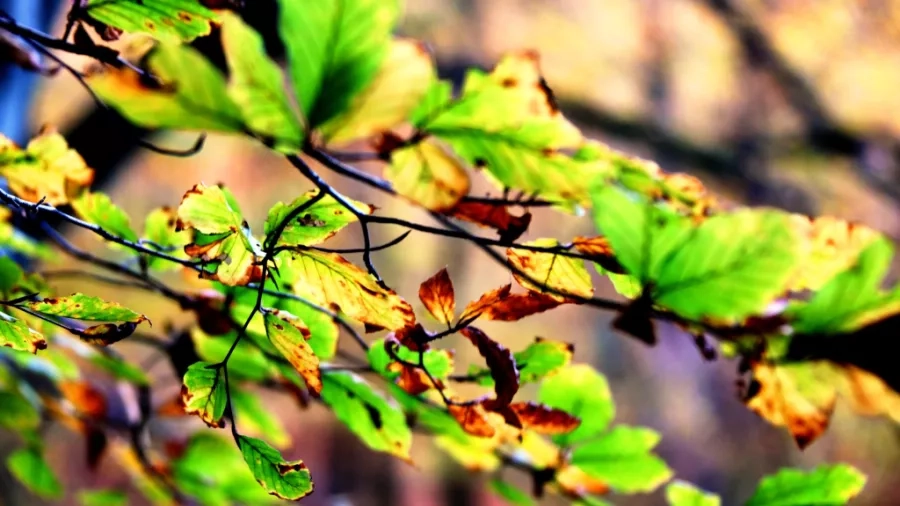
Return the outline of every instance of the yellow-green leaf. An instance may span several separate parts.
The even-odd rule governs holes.
[[[85,13],[100,22],[130,33],[147,33],[160,40],[184,41],[188,42],[199,36],[210,34],[212,22],[216,20],[216,15],[197,0],[88,0],[84,9]]]
[[[70,203],[77,214],[81,219],[99,226],[106,231],[118,237],[135,243],[138,237],[131,227],[128,215],[111,201],[108,195],[103,193],[85,192]]]
[[[570,295],[588,298],[593,295],[593,288],[590,276],[584,265],[584,260],[565,256],[554,253],[538,252],[523,249],[509,248],[507,254],[508,262],[540,285],[519,274],[514,274],[515,278],[521,285],[529,290],[541,293],[547,292],[546,287],[563,294],[550,293],[551,296],[559,300],[565,300],[565,295]],[[555,247],[559,245],[555,239],[538,239],[524,244],[528,246],[549,247]]]
[[[45,459],[36,448],[24,448],[11,453],[8,457],[6,463],[11,474],[15,477],[32,492],[46,499],[60,499],[64,492],[62,485]]]
[[[0,346],[8,347],[17,350],[33,353],[47,348],[47,342],[42,334],[30,328],[21,320],[15,318],[3,312],[0,312]]]
[[[264,441],[246,436],[239,436],[238,444],[245,460],[253,475],[263,488],[271,495],[287,500],[297,500],[313,492],[313,483],[308,469],[302,461],[285,461],[279,452]]]
[[[308,207],[286,225],[281,232],[277,245],[295,246],[299,245],[306,246],[318,244],[323,242],[348,225],[356,221],[356,216],[330,195],[326,195]],[[313,190],[299,197],[289,204],[278,203],[270,209],[265,225],[265,233],[267,237],[275,232],[283,220],[298,208],[304,205],[317,195],[318,191]],[[347,200],[360,213],[371,214],[374,210],[373,206],[349,199]]]
[[[391,155],[391,162],[385,169],[385,177],[392,182],[396,191],[416,203],[433,211],[445,211],[451,209],[469,190],[470,182],[462,161],[450,151],[434,139],[427,139],[412,145],[393,151]]]
[[[222,26],[222,43],[230,71],[229,95],[239,107],[249,130],[261,137],[265,143],[284,153],[294,153],[301,149],[304,135],[303,128],[297,115],[291,107],[285,88],[285,79],[278,65],[267,56],[261,35],[248,26],[235,14],[223,14],[224,20]]]
[[[795,469],[784,469],[762,480],[754,494],[746,504],[748,506],[797,506],[820,505],[844,505],[860,493],[866,482],[866,476],[849,465],[839,464],[830,466],[821,466],[808,472]]]
[[[23,304],[32,310],[46,315],[77,319],[86,321],[119,322],[139,323],[148,320],[145,316],[135,312],[115,302],[106,301],[97,297],[76,293],[69,296],[43,299],[39,301],[30,301]]]
[[[10,190],[23,199],[36,203],[42,199],[47,203],[58,206],[68,203],[90,185],[94,178],[93,170],[88,167],[82,157],[74,150],[69,148],[65,139],[52,128],[46,128],[36,137],[32,139],[24,150],[15,145],[10,139],[0,135],[0,176],[5,177]]]
[[[184,406],[185,412],[189,414],[197,414],[209,427],[220,428],[224,426],[223,417],[227,402],[227,395],[222,367],[211,367],[211,364],[204,362],[196,362],[189,367],[184,375],[181,395]]]
[[[329,144],[340,144],[357,139],[366,138],[388,130],[406,121],[436,78],[433,60],[424,45],[411,39],[397,39],[392,41],[390,51],[370,84],[352,100],[348,109],[320,127],[320,131]]]
[[[288,360],[301,376],[312,391],[319,393],[322,389],[321,374],[319,368],[319,361],[307,341],[310,335],[310,331],[302,321],[295,316],[285,311],[274,310],[264,312],[266,332],[268,338],[279,352]]]

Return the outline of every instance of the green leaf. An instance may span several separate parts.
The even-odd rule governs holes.
[[[69,296],[53,298],[46,298],[40,301],[31,301],[23,304],[32,310],[46,315],[76,319],[86,321],[119,322],[139,323],[148,320],[145,316],[135,312],[115,302],[106,301],[97,297],[76,293]]]
[[[849,465],[839,464],[828,466],[821,466],[809,472],[793,469],[784,469],[773,475],[763,478],[754,494],[746,504],[750,506],[836,506],[843,505],[860,493],[866,482],[865,475]]]
[[[20,266],[10,257],[2,257],[0,260],[0,298],[6,298],[24,277],[24,273]]]
[[[48,247],[48,245],[34,240],[18,230],[10,223],[0,220],[0,249],[10,252],[16,252],[25,256],[44,260],[48,260],[54,258],[55,254],[53,250]]]
[[[338,326],[330,316],[302,302],[287,298],[283,298],[278,302],[277,307],[294,315],[304,322],[310,331],[310,336],[307,341],[315,354],[321,361],[331,360],[336,354],[339,335]]]
[[[519,375],[520,384],[537,382],[554,373],[570,363],[573,352],[572,344],[539,338],[524,350],[513,353]],[[494,382],[488,370],[473,365],[468,373],[479,377],[478,384],[484,386],[493,386]]]
[[[34,406],[23,396],[13,392],[0,391],[0,427],[10,430],[20,432],[33,430],[38,428],[40,424],[40,417],[38,412]]]
[[[575,430],[567,434],[554,436],[553,440],[562,445],[569,445],[595,437],[604,431],[615,416],[615,408],[606,378],[588,365],[581,364],[565,367],[542,382],[539,393],[539,402],[548,406],[562,410],[580,419],[581,423]]]
[[[358,376],[345,372],[329,372],[322,375],[323,387],[321,394],[322,400],[330,407],[337,418],[368,446],[374,450],[388,453],[408,460],[412,436],[403,413],[398,407],[374,391],[371,386]]]
[[[154,48],[147,59],[148,70],[163,83],[158,86],[149,84],[134,71],[127,69],[108,69],[89,78],[88,83],[104,102],[117,110],[131,122],[145,127],[227,132],[244,132],[243,116],[240,109],[229,96],[224,77],[218,69],[195,49],[188,45],[161,43]]]
[[[433,59],[422,43],[408,39],[391,40],[390,50],[373,79],[367,87],[355,96],[346,110],[321,126],[320,131],[328,144],[339,144],[358,139],[367,138],[389,130],[405,121],[417,106],[436,78]]]
[[[34,448],[22,448],[10,454],[7,459],[7,467],[12,475],[22,483],[30,491],[46,499],[60,499],[64,492],[62,485],[39,451]]]
[[[312,130],[347,109],[354,97],[372,81],[390,49],[391,34],[400,10],[398,0],[321,0],[313,1],[279,0],[279,33],[284,44],[288,62],[289,73],[295,91],[297,102],[306,119],[307,127]]]
[[[77,215],[84,220],[99,226],[106,231],[118,237],[135,243],[138,238],[137,234],[131,229],[129,216],[112,202],[108,195],[103,193],[85,192],[70,203]]]
[[[574,449],[572,453],[571,463],[592,478],[603,482],[618,493],[650,492],[671,478],[672,472],[661,458],[651,453],[661,437],[655,432],[646,428],[624,426],[620,425],[603,435]]]
[[[633,201],[621,190],[610,186],[594,191],[594,218],[602,233],[606,235],[617,258],[629,273],[652,288],[653,301],[688,319],[708,317],[735,320],[762,313],[768,304],[784,292],[800,258],[798,241],[784,213],[765,210],[744,210],[714,216],[695,226],[687,219],[650,203]]]
[[[188,42],[199,36],[210,34],[212,22],[216,20],[216,15],[196,0],[88,0],[84,10],[89,16],[102,23],[130,33],[147,33],[160,40],[178,40]]]
[[[308,246],[318,244],[328,239],[346,226],[357,221],[357,217],[331,196],[326,195],[296,216],[284,227],[276,245],[293,246]],[[265,224],[264,230],[267,237],[275,233],[282,222],[294,211],[308,202],[319,193],[317,189],[306,193],[289,204],[278,203],[270,209]],[[347,199],[361,213],[370,214],[375,210],[372,206]]]
[[[426,368],[435,379],[446,379],[453,371],[453,361],[452,354],[446,350],[435,349],[424,350],[423,362]],[[392,379],[398,376],[399,372],[391,371],[388,366],[394,361],[385,349],[385,339],[380,339],[372,342],[367,353],[370,364],[375,371],[384,376]],[[420,353],[394,341],[396,356],[407,362],[418,363]]]
[[[182,400],[187,414],[197,414],[209,427],[220,428],[224,426],[223,417],[227,402],[227,395],[222,367],[211,367],[211,364],[204,362],[197,362],[188,367],[183,379]]]
[[[177,229],[191,229],[195,231],[193,242],[185,247],[185,251],[189,256],[215,262],[213,277],[224,284],[231,286],[249,284],[262,274],[257,262],[264,254],[258,241],[253,237],[230,192],[221,187],[198,184],[186,193],[177,212]]]
[[[262,137],[266,144],[283,153],[296,153],[301,149],[304,136],[303,128],[297,116],[292,108],[284,87],[285,82],[281,69],[266,53],[262,37],[258,33],[243,22],[238,15],[229,13],[225,15],[222,27],[222,43],[230,71],[229,95],[240,108],[249,130]]]
[[[291,439],[280,420],[273,414],[271,409],[265,406],[259,396],[244,389],[233,388],[231,394],[231,400],[239,421],[241,431],[253,436],[263,436],[270,440],[276,447],[283,448],[290,444]]]
[[[78,493],[78,498],[80,506],[127,506],[128,502],[128,497],[125,492],[117,490],[83,490]]]
[[[803,334],[831,334],[851,331],[891,314],[900,311],[900,287],[888,293],[881,289],[881,285],[890,267],[893,254],[893,247],[889,241],[883,238],[877,238],[862,251],[853,265],[830,280],[806,303],[794,303],[787,312],[795,332]]]
[[[488,484],[489,490],[501,498],[507,503],[514,506],[536,506],[537,502],[531,496],[520,489],[506,482],[499,479],[492,479]]]
[[[393,184],[394,188],[399,194],[428,209],[440,212],[451,210],[469,191],[470,181],[462,160],[446,147],[434,139],[426,139],[420,142],[395,150],[391,154],[391,163],[385,168],[385,177]]]
[[[266,333],[269,340],[301,376],[312,391],[319,393],[322,389],[321,373],[319,369],[319,361],[312,349],[306,341],[310,334],[309,330],[301,320],[287,312],[278,310],[264,310],[264,317]]]
[[[309,298],[315,303],[332,308],[336,307],[349,317],[367,324],[372,327],[394,330],[408,326],[414,322],[415,317],[411,306],[393,291],[379,286],[372,276],[336,253],[310,251],[286,252],[280,255],[282,262],[281,270],[290,269],[293,288],[301,295]]]
[[[24,351],[34,353],[47,348],[47,342],[42,334],[30,328],[21,320],[15,318],[3,312],[0,312],[0,346],[12,348],[14,350]]]
[[[610,165],[603,161],[578,159],[559,150],[578,147],[583,141],[577,129],[562,117],[540,74],[535,54],[524,53],[506,57],[489,76],[473,70],[467,77],[462,96],[454,102],[444,103],[445,92],[438,88],[431,92],[413,115],[420,129],[449,144],[456,153],[474,167],[484,168],[491,181],[501,188],[511,188],[553,199],[580,204],[588,203],[587,185],[595,178],[609,171]]]
[[[178,488],[205,506],[217,506],[234,503],[252,505],[280,504],[281,501],[270,495],[258,485],[241,452],[231,441],[207,431],[201,431],[192,435],[183,452],[172,464],[172,475]]]
[[[246,462],[257,481],[272,495],[287,500],[297,500],[313,492],[313,483],[309,472],[303,461],[285,461],[279,452],[261,440],[241,435],[238,440],[238,444]]]
[[[175,226],[177,217],[175,211],[167,206],[152,210],[146,217],[144,227],[144,238],[149,241],[144,245],[150,248],[160,248],[168,255],[187,260],[188,256],[184,252],[184,246],[190,243],[190,234],[184,231],[180,232],[176,231]],[[153,256],[147,255],[146,259],[148,268],[161,270],[181,268],[179,264]]]
[[[720,506],[721,500],[717,495],[706,492],[689,483],[682,481],[674,481],[666,487],[665,493],[669,506]]]

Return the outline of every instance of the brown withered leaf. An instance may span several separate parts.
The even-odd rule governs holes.
[[[404,327],[394,332],[393,337],[388,339],[394,341],[414,351],[419,351],[420,349],[420,343],[427,343],[431,339],[432,333],[428,332],[420,323]],[[421,349],[427,350],[429,345],[425,344]],[[386,340],[386,345],[389,343]]]
[[[452,404],[447,407],[448,411],[468,434],[479,437],[493,437],[497,431],[490,422],[487,412],[480,402],[471,404],[459,405]]]
[[[464,321],[473,320],[477,318],[488,308],[509,296],[511,289],[511,284],[507,284],[485,293],[478,300],[470,302],[465,308],[460,317],[460,321]]]
[[[511,403],[519,387],[519,375],[514,357],[510,350],[489,338],[484,332],[477,328],[469,326],[460,331],[478,350],[484,359],[494,381],[496,398],[484,401],[485,409],[498,412]]]
[[[626,273],[615,257],[611,247],[608,241],[605,237],[598,236],[592,237],[576,236],[572,242],[572,244],[577,251],[585,255],[590,257],[590,260],[598,264],[607,271],[619,274]]]
[[[618,315],[612,322],[613,328],[621,331],[651,346],[655,345],[657,341],[657,337],[655,333],[655,324],[651,317],[652,301],[649,290],[628,305],[623,312]]]
[[[803,449],[817,439],[828,427],[836,403],[836,391],[829,379],[830,371],[826,368],[817,367],[813,364],[777,365],[761,362],[752,365],[753,378],[758,387],[757,393],[745,402],[749,408],[774,425],[786,427],[793,436],[798,446]]]
[[[520,237],[528,229],[533,215],[526,211],[520,216],[512,215],[509,211],[509,206],[475,201],[461,201],[448,214],[455,218],[485,227],[496,229],[501,241],[511,243]]]
[[[512,294],[487,307],[481,314],[485,319],[497,321],[516,321],[528,316],[555,308],[564,303],[549,295],[536,292],[529,292],[522,294]]]
[[[423,282],[420,286],[418,294],[421,301],[432,316],[440,322],[449,325],[454,320],[456,303],[453,285],[446,268],[443,268],[430,278]]]
[[[511,404],[509,407],[517,416],[523,428],[532,430],[539,433],[550,435],[566,434],[576,429],[581,423],[579,419],[561,410],[533,402],[520,402]]]
[[[396,385],[411,395],[418,395],[424,393],[432,388],[432,384],[427,375],[420,369],[407,364],[393,362],[388,366],[388,370],[392,372],[399,372],[400,376],[396,380]],[[441,388],[440,381],[437,381],[437,388]]]
[[[108,346],[124,339],[132,335],[137,327],[138,323],[129,322],[118,324],[109,323],[94,325],[79,331],[78,332],[79,337],[84,341],[90,344],[98,346]]]

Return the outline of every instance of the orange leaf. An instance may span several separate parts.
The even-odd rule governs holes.
[[[482,295],[479,299],[468,304],[460,317],[460,321],[474,320],[484,312],[490,306],[499,302],[509,296],[511,288],[511,284],[507,284],[499,288],[493,290]]]
[[[556,474],[556,480],[559,485],[566,494],[575,497],[581,497],[587,495],[601,495],[606,494],[609,490],[609,486],[603,481],[593,478],[576,466],[567,465],[561,469]]]
[[[530,429],[542,434],[555,435],[568,433],[576,429],[581,423],[579,419],[561,410],[533,402],[520,402],[509,405],[510,409],[516,414],[523,428]]]
[[[433,276],[422,283],[419,289],[419,298],[433,317],[442,323],[450,324],[454,318],[455,310],[455,298],[453,284],[445,267]]]
[[[524,294],[513,294],[508,296],[485,308],[482,314],[483,317],[489,320],[502,321],[516,321],[525,317],[557,307],[563,303],[552,296],[546,294],[535,292],[529,292]]]
[[[60,382],[59,388],[63,395],[75,408],[80,414],[95,419],[105,419],[107,412],[107,402],[105,394],[89,383],[84,381],[70,380]]]
[[[469,434],[480,437],[493,437],[497,431],[490,422],[486,411],[480,402],[466,405],[450,405],[447,407],[448,411],[458,422],[463,429]]]
[[[501,241],[512,242],[519,238],[529,227],[532,216],[528,211],[520,216],[515,216],[509,213],[509,206],[484,202],[459,202],[450,212],[451,217],[477,224],[484,227],[494,228],[498,231]]]

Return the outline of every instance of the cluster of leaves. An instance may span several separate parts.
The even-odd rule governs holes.
[[[665,173],[650,162],[631,158],[584,137],[560,112],[532,52],[509,55],[490,72],[472,70],[459,91],[437,78],[431,57],[420,43],[391,36],[401,6],[381,0],[279,1],[279,35],[286,52],[285,70],[266,53],[264,38],[234,13],[188,0],[94,1],[81,4],[70,17],[79,28],[115,38],[129,32],[149,33],[157,40],[140,65],[108,65],[86,80],[102,101],[144,127],[219,132],[250,136],[281,153],[317,188],[270,209],[261,235],[255,235],[228,188],[196,183],[176,207],[156,209],[146,217],[142,234],[108,196],[90,189],[93,173],[57,133],[47,130],[22,149],[0,137],[0,172],[10,191],[0,190],[0,200],[10,211],[0,219],[0,248],[12,254],[0,262],[0,357],[0,423],[21,433],[26,446],[9,460],[10,470],[36,492],[55,498],[63,490],[43,459],[38,435],[41,417],[55,418],[94,441],[89,458],[96,462],[110,446],[148,498],[165,505],[187,495],[204,504],[299,499],[314,491],[311,471],[300,461],[284,458],[289,436],[253,393],[256,386],[274,387],[323,404],[369,448],[409,460],[413,428],[425,428],[448,454],[470,469],[494,472],[507,465],[529,471],[537,494],[550,490],[586,504],[604,504],[598,495],[651,492],[670,480],[674,472],[652,451],[661,437],[649,428],[612,424],[615,410],[605,377],[586,365],[572,363],[573,349],[564,342],[541,338],[512,352],[474,325],[479,319],[511,322],[570,303],[617,311],[616,328],[650,345],[657,343],[654,320],[669,321],[698,336],[711,336],[751,374],[745,402],[771,423],[787,426],[802,447],[824,432],[839,391],[864,411],[893,415],[897,384],[879,364],[850,359],[827,345],[843,337],[869,338],[892,331],[900,313],[900,288],[881,287],[893,254],[891,244],[875,231],[830,218],[811,219],[771,209],[728,209],[691,176]],[[78,250],[47,225],[48,238],[67,254],[94,264],[177,303],[196,316],[194,325],[163,346],[184,386],[178,398],[153,409],[147,377],[108,347],[132,334],[146,318],[113,302],[82,294],[59,296],[44,277],[13,259],[45,259],[50,251],[14,229],[12,217],[31,222],[57,216],[106,240],[114,259]],[[468,303],[458,315],[453,283],[446,269],[422,283],[418,296],[431,320],[421,320],[410,303],[388,287],[371,264],[368,226],[386,223],[467,240],[485,251],[512,273],[520,289],[505,284]],[[858,494],[864,479],[849,467],[832,465],[807,473],[786,470],[764,480],[748,504],[840,504]],[[321,180],[303,156],[424,208],[444,229],[377,215],[374,206],[349,199]],[[151,456],[134,441],[154,417],[195,415],[212,428],[230,427],[234,446],[204,432]],[[517,243],[528,228],[535,202],[569,213],[588,210],[600,235],[563,242],[549,237]],[[83,360],[133,385],[141,400],[140,419],[110,420],[110,398],[80,374]],[[370,176],[338,161],[334,147],[365,140],[383,163],[383,177]],[[362,228],[364,268],[324,244],[350,224]],[[445,336],[463,335],[485,361],[459,376],[453,350],[438,347]],[[185,41],[209,32],[214,24],[221,39],[227,74]],[[676,481],[665,490],[671,505],[718,504],[716,497]],[[207,289],[181,291],[160,281],[161,272],[181,268],[208,281]],[[503,191],[504,198],[476,198],[468,193],[475,176],[485,177]],[[589,265],[611,284],[626,302],[596,298]],[[366,351],[361,365],[337,354],[342,331]],[[515,504],[530,504],[531,498],[497,477],[492,489]],[[459,220],[497,231],[498,240],[475,235],[458,226]],[[458,384],[480,384],[486,393],[470,399],[459,394]],[[118,500],[120,491],[94,491],[83,501]],[[519,390],[524,383],[539,383],[537,399],[522,399]],[[387,334],[366,341],[359,329]],[[107,440],[117,430],[130,438]]]

